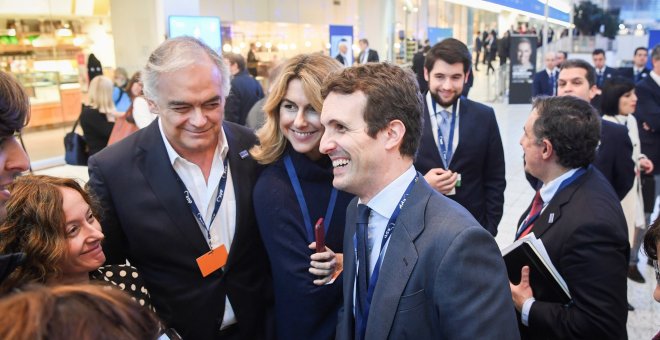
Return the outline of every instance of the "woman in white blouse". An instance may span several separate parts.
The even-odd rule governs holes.
[[[143,95],[142,84],[140,78],[140,73],[138,70],[131,78],[126,88],[132,102],[132,116],[135,123],[140,129],[145,127],[151,123],[157,116],[150,111],[147,102]]]
[[[634,281],[642,283],[645,281],[637,267],[638,254],[644,235],[647,226],[644,211],[641,187],[640,172],[652,173],[654,165],[641,151],[637,120],[631,115],[635,112],[637,100],[634,83],[625,78],[617,77],[605,82],[602,92],[602,99],[601,108],[604,115],[602,119],[626,126],[633,146],[633,158],[636,174],[632,189],[621,201],[628,226],[631,249],[628,277]]]

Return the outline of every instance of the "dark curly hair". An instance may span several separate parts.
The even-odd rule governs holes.
[[[635,89],[635,84],[627,78],[617,76],[613,78],[606,80],[603,86],[601,98],[602,98],[601,107],[601,112],[606,115],[614,116],[619,113],[619,99],[625,94]]]
[[[462,63],[464,74],[467,74],[471,67],[472,58],[466,45],[459,40],[452,38],[448,38],[436,44],[427,52],[424,64],[429,73],[433,68],[437,60],[441,60],[451,65],[451,64]]]
[[[20,84],[12,75],[4,71],[0,71],[0,92],[2,96],[0,99],[0,137],[5,137],[10,136],[19,131],[26,125],[29,120],[30,114],[30,105],[29,98]]]
[[[595,158],[600,138],[600,118],[597,112],[587,101],[571,96],[561,97],[539,97],[534,100],[533,107],[537,112],[539,117],[535,122],[533,127],[534,133],[538,140],[548,139],[551,143],[556,154],[560,165],[569,169],[588,166]]]
[[[59,188],[66,187],[79,192],[87,204],[89,204],[94,216],[98,218],[98,205],[80,185],[74,179],[45,176],[31,175],[17,178],[10,188],[12,194],[6,205],[7,211],[7,217],[0,227],[0,254],[22,252],[26,254],[25,262],[11,273],[0,285],[0,294],[5,293],[28,283],[43,283],[60,280],[62,274],[60,268],[61,262],[66,259],[68,246],[65,231],[66,218],[63,209],[63,197]]]

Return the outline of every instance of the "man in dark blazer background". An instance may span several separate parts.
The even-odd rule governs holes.
[[[264,97],[264,92],[259,82],[247,72],[245,59],[239,54],[229,53],[225,53],[223,57],[228,66],[232,76],[230,92],[226,99],[225,108],[225,120],[241,125],[245,125],[247,116],[250,110],[256,102]]]
[[[359,40],[359,46],[361,51],[358,56],[357,63],[360,64],[364,64],[370,62],[379,62],[379,57],[377,51],[370,48],[368,40],[363,38]]]
[[[616,74],[616,69],[613,68],[606,65],[606,60],[605,51],[601,49],[595,49],[592,54],[593,65],[595,69],[596,82],[595,83],[599,91],[596,94],[591,100],[591,104],[600,112],[602,99],[601,98],[600,92],[606,80],[613,78]]]
[[[552,96],[556,95],[557,91],[558,70],[556,67],[555,59],[556,57],[554,52],[547,52],[545,56],[545,69],[538,72],[534,75],[532,93],[532,97],[543,95],[548,96]]]
[[[320,147],[321,152],[329,155],[334,165],[333,186],[358,196],[348,206],[344,246],[344,297],[337,330],[337,339],[518,339],[518,332],[503,260],[494,240],[463,207],[434,191],[414,168],[413,162],[422,130],[423,101],[412,72],[387,63],[370,63],[344,70],[326,80],[322,92],[324,99],[321,121],[325,128]],[[356,219],[356,209],[361,215]]]
[[[649,76],[650,71],[646,66],[648,59],[648,49],[645,47],[636,47],[633,58],[633,67],[619,68],[616,75],[620,76],[625,77],[636,83],[640,81]]]
[[[624,126],[607,121],[601,121],[601,137],[596,156],[593,164],[598,168],[614,189],[614,190],[621,201],[632,187],[635,175],[634,164],[632,158],[632,143]],[[597,91],[594,68],[585,61],[578,59],[571,59],[564,62],[559,74],[558,89],[558,96],[564,96],[568,95],[576,97],[588,102],[596,96]]]
[[[415,164],[416,169],[424,174],[426,180],[434,189],[461,204],[474,216],[477,221],[493,235],[497,235],[497,228],[503,214],[504,192],[506,186],[505,173],[505,162],[501,138],[495,115],[492,108],[465,98],[461,96],[470,68],[471,58],[466,45],[455,39],[446,39],[432,47],[426,56],[425,67],[425,77],[429,83],[429,92],[425,95],[424,116],[424,123],[421,142]],[[443,146],[447,157],[443,158]],[[454,126],[453,133],[451,126],[453,121]]]
[[[202,42],[190,37],[168,39],[153,52],[143,73],[144,91],[152,111],[160,117],[147,127],[92,157],[89,162],[90,187],[105,210],[101,221],[106,238],[104,248],[108,263],[123,263],[127,260],[138,269],[148,288],[154,307],[167,326],[175,328],[185,339],[259,339],[264,337],[267,311],[272,301],[268,261],[256,224],[252,204],[252,188],[257,176],[257,165],[246,152],[257,140],[249,129],[223,121],[223,105],[229,90],[229,73],[220,56]],[[218,255],[222,253],[222,245],[229,252],[225,265]],[[199,259],[206,259],[205,265],[198,265]]]
[[[521,321],[520,330],[522,339],[627,339],[627,275],[629,251],[626,221],[618,198],[601,173],[591,165],[600,136],[600,118],[596,110],[583,100],[571,97],[550,97],[536,100],[525,126],[520,143],[524,151],[525,171],[539,179],[543,184],[530,207],[521,217],[517,237],[531,232],[542,241],[552,262],[568,287],[572,300],[568,305],[552,299],[553,293],[544,288],[527,266],[521,269],[521,282],[511,286],[512,296]],[[539,207],[540,214],[531,212],[534,205]]]
[[[648,76],[637,83],[635,91],[638,97],[637,108],[634,114],[638,122],[638,128],[640,137],[641,151],[655,164],[660,164],[660,43],[652,49],[651,55],[653,68],[650,72]],[[656,166],[653,173],[655,180],[655,195],[656,201],[660,196],[660,166]],[[654,209],[660,208],[657,204]]]

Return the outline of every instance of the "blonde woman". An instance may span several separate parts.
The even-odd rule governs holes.
[[[80,118],[80,124],[82,128],[84,136],[89,148],[89,156],[91,156],[104,148],[107,144],[114,125],[115,118],[118,114],[112,98],[113,88],[113,81],[104,76],[96,76],[90,84],[88,95],[88,104],[83,106]]]
[[[275,318],[277,339],[334,339],[337,316],[342,297],[342,286],[341,277],[333,283],[326,285],[342,261],[331,249],[341,252],[344,232],[345,210],[352,196],[333,189],[332,163],[329,157],[320,153],[319,146],[324,129],[320,122],[322,103],[321,90],[322,82],[331,72],[341,70],[341,65],[330,57],[319,54],[298,55],[284,63],[281,74],[275,82],[264,106],[266,117],[265,125],[256,132],[261,144],[250,151],[254,159],[266,166],[255,185],[253,197],[258,226],[271,264],[275,297]],[[313,228],[320,216],[324,218],[325,249],[316,254]]]

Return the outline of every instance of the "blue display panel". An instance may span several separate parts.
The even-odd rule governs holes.
[[[191,36],[201,40],[217,52],[221,52],[222,48],[221,30],[219,17],[193,16],[170,16],[168,24],[170,38],[181,36]]]

